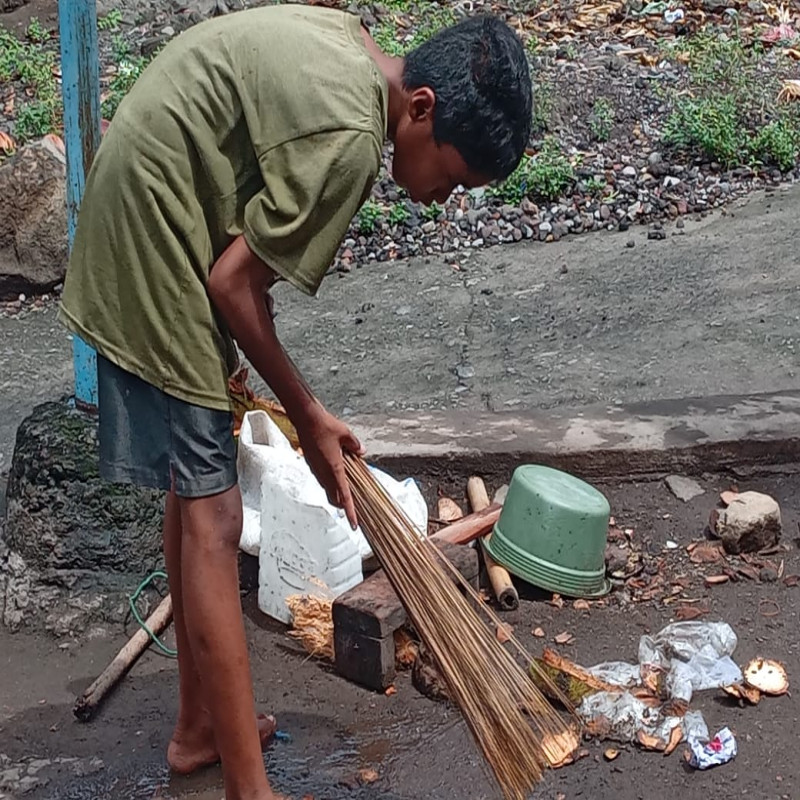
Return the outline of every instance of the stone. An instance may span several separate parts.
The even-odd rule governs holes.
[[[163,510],[163,493],[102,482],[98,472],[98,445],[96,420],[72,407],[65,401],[46,403],[35,408],[19,427],[8,481],[5,538],[6,545],[33,570],[46,576],[50,585],[73,589],[126,591],[161,564],[161,530]]]
[[[635,167],[629,165],[623,168],[622,173],[624,177],[631,178],[635,178],[637,175],[637,171]]]
[[[15,300],[20,293],[33,294],[46,292],[64,280],[68,258],[66,208],[66,165],[63,147],[57,137],[50,136],[21,148],[16,154],[0,166],[0,195],[3,199],[3,212],[0,216],[0,300]]]
[[[770,496],[755,491],[747,491],[736,495],[726,508],[714,511],[711,522],[711,530],[721,541],[727,553],[734,554],[757,552],[776,545],[781,538],[782,528],[781,514],[779,504]]]
[[[618,572],[624,571],[627,565],[629,557],[629,551],[625,548],[623,548],[613,543],[606,546],[605,555],[606,568],[608,573],[612,575]]]
[[[670,475],[665,480],[666,485],[675,497],[684,502],[688,502],[694,498],[703,495],[705,492],[704,488],[695,480],[679,475]]]

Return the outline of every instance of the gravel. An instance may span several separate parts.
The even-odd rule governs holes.
[[[442,256],[457,266],[471,249],[534,240],[545,243],[598,230],[625,231],[635,225],[651,226],[648,235],[654,241],[667,238],[661,224],[691,215],[700,218],[739,197],[759,189],[774,189],[779,183],[797,180],[798,171],[755,171],[746,167],[725,171],[719,164],[670,151],[664,144],[662,134],[669,108],[664,99],[665,90],[687,86],[687,69],[676,62],[628,55],[656,52],[651,38],[641,36],[623,39],[619,21],[564,36],[571,23],[570,3],[543,4],[534,24],[557,28],[562,40],[539,35],[540,46],[531,57],[540,127],[530,145],[531,154],[539,151],[547,129],[556,135],[574,170],[575,181],[555,198],[524,198],[518,204],[491,191],[457,189],[439,213],[412,204],[390,178],[391,145],[384,152],[384,166],[370,199],[383,210],[377,221],[367,225],[356,218],[330,270],[342,272],[399,258]],[[213,13],[223,13],[262,2],[239,0],[98,0],[100,14],[119,8],[122,22],[118,32],[100,31],[104,84],[114,75],[114,37],[121,34],[136,52],[149,53],[187,27]],[[399,31],[412,32],[426,17],[367,3],[356,8],[372,27],[400,19]],[[682,31],[657,17],[637,18],[662,37],[673,37]],[[597,141],[597,102],[601,100],[614,112],[608,121],[606,141]],[[724,4],[705,8],[717,30],[732,26]],[[493,4],[492,9],[511,19],[528,19],[511,5]],[[757,2],[739,13],[763,18],[764,8]],[[0,114],[0,130],[11,130],[11,120]],[[462,2],[450,5],[455,17],[465,13]],[[637,14],[637,2],[628,2],[629,14]],[[484,10],[483,2],[470,2],[475,11]]]

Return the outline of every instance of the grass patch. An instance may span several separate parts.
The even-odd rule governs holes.
[[[709,32],[701,32],[670,48],[671,56],[686,64],[691,72],[688,92],[671,95],[672,109],[662,136],[666,143],[678,149],[699,154],[728,168],[744,165],[776,166],[785,172],[796,166],[800,145],[800,115],[794,105],[776,101],[782,84],[774,64],[768,63],[764,48],[758,43],[749,46],[739,35],[727,37]]]
[[[444,207],[435,201],[433,201],[430,205],[421,207],[421,216],[428,221],[436,221],[444,214]]]
[[[532,130],[535,136],[550,131],[551,127],[552,117],[555,106],[552,88],[549,84],[533,80],[533,87],[532,114]]]
[[[589,118],[589,125],[593,138],[599,142],[607,142],[611,135],[615,119],[615,113],[614,108],[610,101],[605,98],[600,98],[595,101],[592,112]]]
[[[125,96],[140,76],[150,61],[143,57],[131,58],[133,59],[123,58],[117,65],[116,72],[109,85],[108,90],[101,104],[101,112],[104,119],[111,120]]]
[[[391,206],[388,217],[389,222],[392,226],[401,225],[407,222],[411,218],[411,213],[405,202],[397,202]]]
[[[118,9],[112,9],[105,15],[98,18],[97,24],[100,31],[115,31],[119,29],[122,19],[122,12]]]
[[[57,54],[54,48],[47,46],[52,38],[50,32],[44,29],[37,19],[32,18],[23,40],[0,27],[0,81],[20,83],[28,100],[17,106],[17,118],[14,133],[20,143],[60,130],[62,121],[62,110],[60,92],[55,76],[57,65]]]
[[[517,205],[526,197],[551,201],[557,199],[576,180],[572,164],[563,152],[559,143],[554,137],[549,137],[544,141],[541,151],[535,156],[525,156],[512,174],[500,185],[488,188],[487,193],[500,199],[507,204]]]
[[[373,233],[378,226],[384,215],[384,211],[382,206],[372,199],[368,199],[359,210],[356,216],[355,223],[356,227],[361,234],[366,235]]]
[[[413,30],[408,30],[403,27],[394,19],[385,19],[371,32],[376,43],[385,54],[392,56],[401,57],[413,50],[444,28],[453,25],[458,20],[452,8],[440,6],[435,3],[424,3],[415,6],[415,21]],[[408,4],[403,4],[402,10],[408,9]]]

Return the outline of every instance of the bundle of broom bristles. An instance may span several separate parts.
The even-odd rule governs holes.
[[[429,649],[480,750],[507,800],[525,800],[548,767],[564,762],[579,746],[580,725],[566,698],[512,635],[506,648],[495,633],[501,622],[435,546],[417,537],[412,524],[378,482],[361,459],[347,453],[344,461],[361,527],[423,643]],[[567,710],[563,716],[536,685]],[[512,648],[536,677],[535,683],[512,652]],[[489,617],[494,629],[480,617],[479,608]],[[459,590],[459,582],[467,594]]]

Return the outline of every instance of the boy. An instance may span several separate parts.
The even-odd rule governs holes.
[[[417,203],[445,202],[455,186],[475,187],[508,175],[520,161],[530,133],[531,85],[522,43],[504,23],[492,18],[472,18],[439,34],[403,60],[384,56],[355,16],[329,9],[289,5],[249,10],[199,24],[166,46],[121,104],[89,174],[60,311],[65,324],[97,350],[101,475],[112,482],[131,482],[168,491],[164,524],[164,550],[174,608],[180,687],[178,721],[167,753],[170,766],[182,774],[222,759],[227,800],[273,799],[260,748],[275,729],[272,718],[256,717],[238,587],[237,552],[243,520],[227,381],[236,364],[235,341],[293,418],[307,462],[331,499],[356,526],[356,516],[343,467],[342,450],[362,451],[351,431],[321,406],[280,345],[272,320],[271,286],[281,279],[314,296],[355,212],[366,199],[379,170],[385,137],[394,143],[393,176]]]

